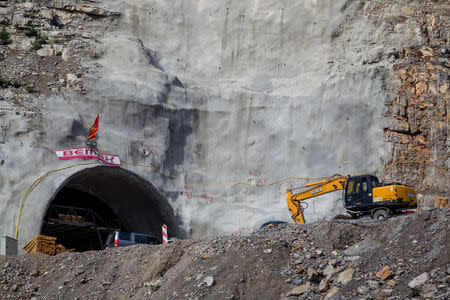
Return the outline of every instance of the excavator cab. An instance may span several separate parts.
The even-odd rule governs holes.
[[[346,184],[345,191],[344,199],[345,205],[347,209],[352,210],[356,208],[360,209],[366,207],[369,209],[369,207],[373,206],[373,188],[379,187],[380,185],[378,178],[376,176],[368,175],[357,176],[349,177]]]
[[[417,207],[416,191],[412,187],[399,183],[391,183],[383,185],[381,184],[376,176],[370,175],[362,175],[358,176],[348,177],[345,187],[344,200],[345,207],[350,214],[353,212],[366,213],[370,212],[371,216],[374,217],[377,211],[384,210],[386,216],[397,211]]]

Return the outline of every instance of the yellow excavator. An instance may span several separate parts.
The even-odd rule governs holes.
[[[345,176],[339,175],[334,175],[328,179],[307,184],[301,187],[286,190],[288,208],[292,218],[296,224],[301,224],[305,223],[303,211],[306,203],[302,201],[318,196],[339,190],[343,190],[344,207],[352,218],[358,218],[369,214],[372,219],[378,220],[388,218],[389,216],[401,213],[408,209],[417,208],[417,198],[415,190],[411,187],[400,183],[391,183],[382,185],[377,177],[372,175]],[[295,193],[293,192],[301,188],[300,192]]]

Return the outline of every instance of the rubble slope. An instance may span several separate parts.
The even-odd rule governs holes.
[[[144,245],[80,253],[65,253],[54,256],[30,254],[13,257],[0,257],[0,299],[111,299],[276,299],[280,298],[321,299],[404,299],[421,298],[448,299],[450,278],[450,247],[449,208],[407,215],[376,222],[351,224],[334,221],[301,225],[282,225],[265,227],[247,236],[228,236],[176,241],[167,245],[148,246]]]

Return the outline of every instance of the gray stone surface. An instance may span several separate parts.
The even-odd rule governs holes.
[[[111,2],[112,9],[124,12],[120,24],[105,40],[105,55],[100,60],[104,70],[98,81],[92,81],[88,91],[92,105],[98,99],[114,101],[114,105],[127,105],[128,110],[136,109],[147,113],[140,118],[141,125],[118,121],[115,128],[122,128],[139,146],[140,153],[136,159],[141,162],[152,160],[158,167],[191,181],[214,184],[210,186],[195,185],[178,181],[166,181],[161,189],[178,194],[183,185],[193,189],[193,198],[180,196],[173,200],[174,206],[181,214],[187,228],[194,235],[222,232],[246,231],[270,219],[289,220],[284,195],[285,188],[303,184],[302,179],[261,187],[243,185],[229,186],[213,186],[217,184],[244,182],[271,182],[288,176],[307,177],[325,176],[337,173],[363,172],[377,168],[380,157],[384,154],[381,110],[386,96],[379,75],[358,73],[336,80],[329,80],[327,61],[334,45],[329,42],[334,20],[340,17],[339,5],[321,1],[288,2],[284,7],[276,1],[266,1],[253,6],[243,2],[235,3],[229,8],[225,2],[197,4],[193,2],[160,5],[132,2]],[[308,222],[327,217],[331,207],[340,205],[340,195],[330,195],[310,203],[306,216]],[[142,153],[150,152],[154,146],[164,149],[159,155],[145,158]],[[144,128],[144,133],[123,127],[128,125]],[[214,203],[207,202],[201,195],[213,198]],[[176,76],[184,88],[173,83]],[[199,20],[208,21],[208,30]],[[185,12],[182,19],[178,13],[181,9]]]

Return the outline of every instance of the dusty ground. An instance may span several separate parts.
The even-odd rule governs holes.
[[[278,299],[282,298],[319,299],[419,299],[423,298],[448,299],[450,278],[450,234],[449,225],[450,209],[423,212],[390,219],[386,221],[354,224],[334,222],[315,223],[302,226],[282,225],[262,229],[249,236],[237,236],[213,237],[201,240],[180,240],[165,246],[136,246],[81,253],[65,253],[52,257],[39,254],[30,254],[14,257],[0,258],[0,299],[135,299]]]

